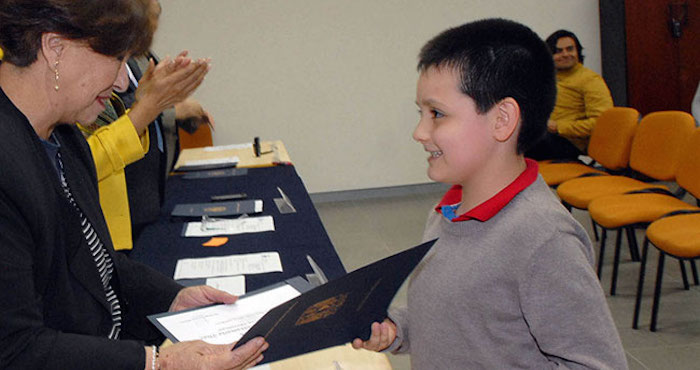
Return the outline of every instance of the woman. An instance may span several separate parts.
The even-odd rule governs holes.
[[[146,51],[150,44],[154,27],[149,15],[155,2],[148,0],[5,0],[0,3],[0,48],[5,52],[0,68],[0,235],[0,368],[42,368],[70,369],[83,368],[152,369],[247,368],[259,362],[267,345],[262,338],[256,338],[235,351],[231,351],[232,345],[217,346],[199,342],[183,342],[161,349],[145,345],[162,339],[146,320],[146,315],[167,310],[175,311],[217,302],[232,303],[235,297],[209,287],[183,288],[165,276],[114,253],[110,237],[99,207],[95,169],[87,143],[72,122],[93,122],[123,75],[127,55]]]

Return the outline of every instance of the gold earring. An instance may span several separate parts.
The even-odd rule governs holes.
[[[58,91],[59,89],[59,85],[58,83],[59,79],[59,75],[58,68],[59,62],[60,61],[56,60],[54,65],[55,79],[55,87],[54,85],[55,91]]]

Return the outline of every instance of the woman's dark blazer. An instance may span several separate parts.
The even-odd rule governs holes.
[[[59,125],[54,131],[61,146],[60,150],[67,180],[77,204],[90,221],[114,261],[115,271],[112,284],[120,299],[122,310],[122,341],[106,339],[113,322],[93,258],[81,230],[79,216],[65,198],[55,168],[38,137],[26,118],[0,89],[0,368],[80,369],[84,368],[119,369],[143,369],[145,357],[143,340],[158,340],[158,333],[144,318],[148,314],[166,311],[181,287],[172,280],[145,266],[132,261],[114,251],[99,204],[96,176],[89,147],[74,125]]]

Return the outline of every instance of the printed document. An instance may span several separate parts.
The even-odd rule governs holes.
[[[259,217],[249,217],[234,219],[215,219],[205,223],[199,222],[190,222],[185,224],[183,233],[185,237],[207,237],[221,235],[230,235],[246,233],[255,233],[275,230],[274,221],[272,216],[263,216]]]
[[[175,338],[180,341],[196,340],[200,339],[213,344],[227,344],[237,341],[262,317],[271,309],[302,294],[297,290],[286,283],[278,287],[249,296],[244,296],[233,304],[227,305],[216,305],[178,313],[174,313],[156,318],[157,322]]]
[[[207,152],[217,151],[221,151],[235,149],[243,149],[252,148],[252,143],[245,143],[241,144],[235,144],[216,146],[204,147],[203,150]]]
[[[214,288],[225,291],[233,295],[239,296],[245,294],[246,291],[245,286],[245,277],[242,275],[238,275],[236,276],[218,277],[206,279],[205,284]]]
[[[266,252],[264,253],[259,253],[218,257],[195,258],[178,260],[175,270],[174,279],[191,279],[250,274],[257,274],[271,272],[281,272],[283,271],[279,253],[275,252]]]

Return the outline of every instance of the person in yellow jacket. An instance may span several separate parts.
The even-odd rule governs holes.
[[[582,47],[577,37],[571,31],[560,30],[555,32],[547,38],[546,42],[552,53],[556,70],[557,96],[555,106],[548,122],[548,131],[544,138],[532,149],[525,155],[537,160],[552,159],[575,159],[586,152],[589,138],[599,116],[606,110],[613,106],[611,94],[603,78],[595,72],[583,66]]]
[[[152,60],[147,70],[141,79],[136,94],[136,101],[127,112],[115,93],[100,118],[95,123],[79,125],[88,141],[96,168],[101,206],[116,250],[131,250],[133,245],[129,206],[124,168],[128,165],[144,157],[149,147],[149,139],[146,133],[148,125],[155,120],[162,111],[184,100],[199,86],[209,69],[209,60],[201,59],[194,61],[186,57],[186,53],[181,53],[177,58],[165,58],[156,67]],[[125,73],[119,76],[115,85],[123,91],[129,86],[129,76]]]

